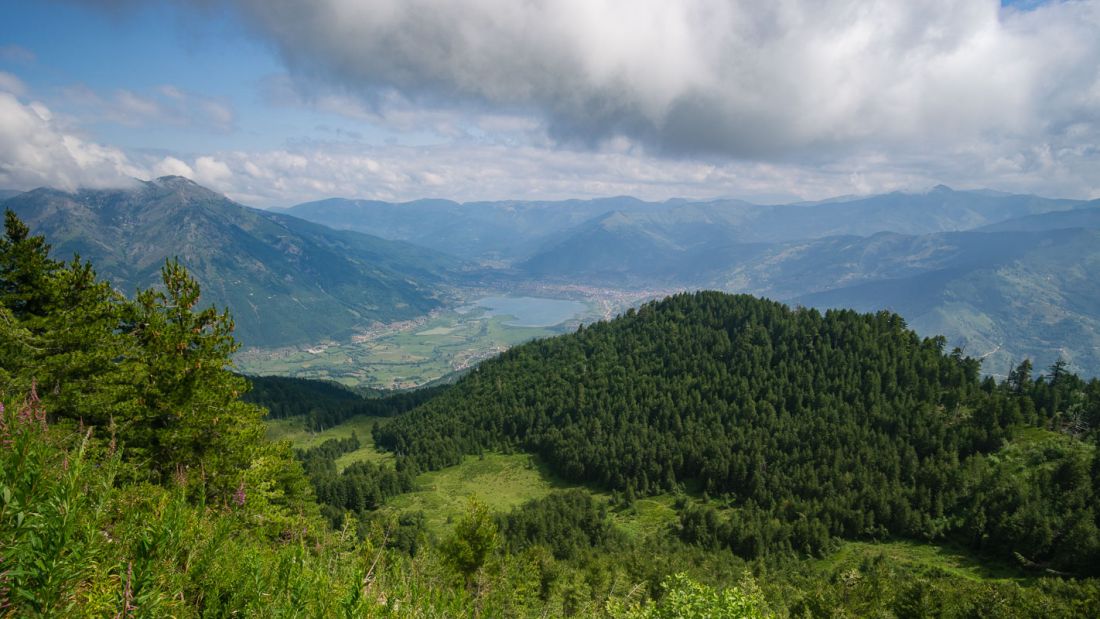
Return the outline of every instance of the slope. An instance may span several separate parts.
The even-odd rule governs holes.
[[[78,254],[94,263],[124,294],[154,284],[165,258],[178,257],[203,287],[205,302],[231,308],[240,338],[249,345],[277,346],[335,336],[376,320],[389,321],[421,315],[440,305],[441,287],[458,264],[453,260],[425,249],[345,231],[336,231],[289,216],[247,208],[181,177],[166,177],[125,189],[83,190],[74,193],[42,188],[3,201],[37,232],[47,234],[58,256]]]
[[[853,307],[865,312],[886,309],[901,313],[921,334],[945,334],[951,344],[985,358],[984,371],[1002,376],[1025,356],[1044,368],[1060,358],[1070,361],[1072,369],[1090,375],[1100,375],[1100,290],[1087,273],[1098,261],[1095,229],[1100,228],[1100,208],[1085,202],[1071,209],[1012,219],[976,231],[944,232],[917,235],[881,232],[868,236],[846,235],[768,243],[737,241],[742,229],[710,211],[690,204],[656,214],[615,212],[578,228],[556,245],[517,265],[534,278],[576,280],[612,286],[676,285],[744,292],[821,308]],[[830,204],[805,208],[835,208]]]
[[[1100,375],[1100,285],[1094,275],[1100,267],[1100,229],[1056,229],[1038,232],[962,233],[953,247],[969,249],[962,253],[943,249],[935,260],[926,255],[926,267],[909,274],[895,270],[895,277],[857,283],[793,297],[795,302],[812,307],[851,307],[861,311],[889,309],[905,316],[911,326],[922,333],[943,333],[952,347],[958,346],[983,359],[983,372],[1003,377],[1024,358],[1030,358],[1037,367],[1047,367],[1059,360],[1067,361],[1073,370],[1092,376]],[[820,256],[816,272],[827,272],[826,260]]]
[[[1015,218],[980,228],[980,230],[989,232],[1010,231],[1037,231],[1076,228],[1100,228],[1100,200],[1095,200],[1070,210],[1038,214]]]
[[[518,267],[533,276],[623,286],[638,281],[660,281],[665,283],[696,284],[709,282],[717,272],[729,269],[758,254],[764,243],[778,246],[836,236],[868,236],[886,232],[908,235],[920,235],[967,230],[1007,219],[1081,207],[1082,201],[1050,199],[1026,195],[990,195],[984,192],[956,191],[940,186],[927,193],[914,194],[898,192],[863,198],[816,203],[763,206],[728,200],[655,206],[605,213],[543,241]]]

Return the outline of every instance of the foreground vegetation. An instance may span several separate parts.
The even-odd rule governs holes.
[[[369,442],[395,434],[468,386],[440,390],[412,411],[324,430],[278,420],[265,429],[262,408],[241,400],[248,382],[227,370],[234,346],[229,316],[197,308],[198,286],[173,262],[164,266],[162,287],[123,299],[78,259],[64,265],[49,258],[49,247],[9,213],[0,252],[0,616],[197,617],[242,616],[592,617],[929,616],[1098,616],[1100,587],[1081,567],[1094,550],[1088,525],[1096,492],[1097,460],[1090,438],[1091,387],[1066,374],[1034,381],[1023,370],[1007,385],[980,385],[968,394],[1020,403],[1019,413],[992,424],[1000,443],[975,453],[963,469],[974,476],[983,523],[967,547],[998,556],[1010,539],[1021,557],[997,561],[1004,573],[979,573],[967,567],[974,550],[949,559],[909,542],[851,544],[832,534],[809,554],[793,544],[764,546],[769,552],[748,554],[729,542],[734,518],[743,518],[745,505],[726,490],[710,494],[705,480],[673,479],[666,493],[662,482],[638,487],[569,488],[545,468],[561,471],[564,463],[517,454],[518,441],[503,441],[508,453],[473,453],[454,471],[424,472],[418,450],[380,457]],[[499,500],[431,503],[430,495],[466,493],[476,485]],[[1044,410],[1082,411],[1070,426]],[[407,398],[373,404],[377,411],[409,405]],[[445,522],[433,522],[424,510],[447,512]],[[960,401],[978,421],[981,409]],[[266,439],[267,432],[300,441]]]

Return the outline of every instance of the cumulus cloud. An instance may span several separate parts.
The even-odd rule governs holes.
[[[771,3],[709,0],[549,1],[475,0],[459,3],[436,0],[317,0],[236,0],[257,30],[275,43],[295,76],[327,80],[351,91],[370,106],[382,107],[393,91],[426,106],[454,106],[456,102],[496,109],[527,111],[544,119],[550,135],[563,143],[595,145],[622,135],[664,155],[717,155],[751,159],[826,156],[869,148],[936,148],[974,141],[997,142],[1011,150],[1014,139],[1047,140],[1057,149],[1066,136],[1063,127],[1087,113],[1100,77],[1100,5],[1094,2],[1053,3],[1025,11],[1001,8],[997,0],[935,0],[928,2],[795,0]],[[1095,125],[1089,125],[1089,138],[1098,137]]]
[[[23,103],[11,92],[0,92],[0,188],[28,189],[46,185],[63,188],[118,186],[130,183],[133,177],[147,176],[147,170],[134,164],[126,154],[119,149],[87,141],[71,131],[45,106],[37,102]]]
[[[147,155],[131,153],[127,166],[188,176],[247,203],[266,206],[337,195],[402,200],[432,195],[462,199],[549,198],[627,193],[646,198],[735,196],[819,199],[839,194],[925,188],[935,184],[1100,198],[1100,1],[1022,3],[1005,9],[995,0],[786,0],[770,3],[741,0],[471,0],[462,3],[424,0],[202,0],[201,5],[232,5],[257,35],[275,46],[287,71],[263,81],[264,101],[343,116],[349,124],[324,131],[331,143],[287,136],[283,148]],[[73,88],[66,96],[91,121],[231,128],[235,111],[223,102],[166,86],[148,90],[104,93]],[[428,131],[437,138],[426,147],[413,138],[386,145],[368,143],[353,129],[369,125],[412,136]],[[98,0],[121,11],[139,4],[130,0]],[[75,135],[54,121],[54,134]]]
[[[710,199],[720,196],[779,201],[826,198],[844,194],[925,189],[943,180],[962,188],[980,187],[987,178],[978,164],[952,172],[944,165],[936,170],[946,176],[927,175],[928,160],[917,160],[886,164],[878,157],[842,160],[826,166],[744,161],[701,162],[688,159],[667,159],[641,154],[628,145],[591,152],[486,142],[446,143],[427,146],[367,145],[343,142],[303,142],[287,148],[267,151],[228,151],[165,164],[155,168],[156,174],[177,173],[194,179],[246,204],[263,207],[288,205],[333,196],[402,201],[434,196],[464,201],[492,199],[558,199],[631,195],[655,201],[675,197]],[[214,177],[201,170],[213,164],[222,172]],[[1021,186],[1034,181],[1021,178]]]
[[[168,176],[181,176],[191,179],[195,176],[195,172],[189,165],[177,158],[172,156],[167,156],[155,164],[152,169],[153,175],[157,177]]]

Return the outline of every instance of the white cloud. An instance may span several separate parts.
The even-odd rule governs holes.
[[[127,155],[118,149],[88,141],[68,130],[45,105],[35,102],[24,104],[12,94],[0,92],[0,188],[28,189],[45,185],[63,188],[118,186],[132,182],[132,178],[149,175],[145,169],[134,164]]]
[[[155,164],[152,170],[154,176],[158,177],[165,176],[182,176],[190,179],[194,179],[195,175],[194,171],[189,165],[177,158],[171,156],[167,156],[159,162]]]
[[[925,188],[936,183],[1078,197],[1100,196],[1100,1],[1052,2],[1024,10],[1001,8],[996,0],[786,0],[770,3],[741,0],[471,0],[461,3],[433,0],[211,0],[234,4],[258,34],[278,48],[289,74],[265,80],[265,100],[347,118],[347,126],[324,129],[342,142],[318,142],[287,135],[282,149],[131,155],[132,160],[158,174],[173,170],[255,205],[287,204],[334,195],[404,200],[436,195],[461,199],[558,198],[628,193],[642,197],[784,196],[817,199],[839,194]],[[69,92],[85,121],[232,129],[235,111],[225,102],[166,85],[147,91],[94,92],[85,88]],[[389,144],[368,144],[379,134],[412,136]],[[78,135],[59,121],[44,120],[57,134]]]
[[[225,162],[210,156],[200,156],[195,161],[195,171],[194,180],[199,183],[208,185],[216,189],[221,189],[226,188],[233,175],[229,167]]]
[[[0,71],[0,92],[7,92],[20,97],[26,93],[26,87],[22,81],[16,76],[10,73]]]
[[[927,2],[793,0],[773,3],[704,0],[548,1],[476,0],[457,4],[440,0],[322,0],[305,4],[291,0],[238,0],[260,32],[275,41],[293,74],[309,80],[326,80],[356,94],[371,109],[383,109],[395,92],[423,107],[450,107],[459,102],[496,110],[526,110],[544,118],[552,135],[565,142],[592,144],[624,135],[656,152],[674,155],[716,154],[750,159],[850,152],[867,146],[917,149],[1022,136],[1032,140],[1055,139],[1053,119],[1081,114],[1081,98],[1100,82],[1100,6],[1095,2],[1054,3],[1028,11],[1002,10],[996,0],[938,0]],[[327,100],[327,104],[354,107],[346,101]]]

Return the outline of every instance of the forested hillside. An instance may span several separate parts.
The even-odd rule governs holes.
[[[391,417],[405,412],[436,396],[450,385],[428,387],[406,392],[390,392],[369,390],[363,395],[338,384],[325,381],[275,376],[250,376],[251,390],[243,396],[243,400],[263,407],[268,410],[268,418],[275,419],[294,417],[304,417],[306,427],[315,430],[321,430],[357,416],[378,417]]]
[[[979,361],[945,351],[943,338],[920,339],[897,314],[791,309],[771,301],[711,292],[681,295],[647,305],[616,320],[585,327],[574,334],[527,344],[485,363],[449,391],[376,432],[378,443],[428,469],[455,464],[463,453],[524,449],[540,455],[563,478],[619,490],[629,497],[696,487],[733,508],[721,524],[713,514],[684,513],[685,535],[692,540],[724,545],[747,557],[775,551],[821,552],[833,537],[864,538],[897,535],[927,539],[954,538],[1074,571],[1093,572],[1100,563],[1100,544],[1093,509],[1097,471],[1093,445],[1074,440],[1063,449],[1033,455],[1039,464],[1056,470],[1049,479],[1038,474],[1022,493],[996,497],[984,494],[1005,456],[987,458],[1024,426],[1062,431],[1071,422],[1091,429],[1100,425],[1100,382],[1084,383],[1058,366],[1051,376],[1032,381],[1030,363],[1022,364],[1004,386],[979,379]]]

